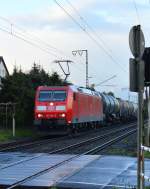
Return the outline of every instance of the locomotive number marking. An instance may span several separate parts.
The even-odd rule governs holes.
[[[55,110],[55,106],[47,106],[47,110],[50,111],[54,111]]]

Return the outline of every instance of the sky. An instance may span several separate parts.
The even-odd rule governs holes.
[[[54,63],[54,60],[67,59],[74,61],[70,65],[71,76],[67,79],[73,83],[80,86],[85,86],[85,54],[73,56],[72,53],[73,50],[88,49],[89,75],[89,83],[97,85],[111,77],[113,77],[113,79],[95,88],[100,91],[112,91],[118,96],[124,98],[129,98],[136,99],[135,94],[128,92],[129,84],[129,60],[132,56],[131,52],[130,52],[128,39],[130,30],[133,25],[141,24],[145,36],[146,46],[149,46],[150,38],[149,39],[150,26],[149,22],[150,18],[150,0],[75,0],[4,0],[0,0],[0,39],[1,43],[0,54],[4,59],[11,74],[15,65],[19,68],[21,67],[23,71],[28,72],[33,64],[34,62],[41,65],[44,69],[50,73],[57,71],[63,78],[64,76],[58,65]],[[64,69],[66,69],[66,65],[64,63]]]

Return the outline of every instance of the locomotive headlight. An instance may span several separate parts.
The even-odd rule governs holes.
[[[60,115],[63,117],[67,116],[63,113]]]
[[[43,116],[43,114],[37,114],[38,119],[39,118],[42,118]]]
[[[59,117],[63,118],[67,116],[66,115],[65,113],[61,113],[60,112]]]
[[[50,106],[53,106],[55,104],[52,102],[50,102]]]

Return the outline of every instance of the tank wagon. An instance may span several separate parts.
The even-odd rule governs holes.
[[[120,115],[119,117],[120,111],[120,104],[117,98],[114,97],[110,95],[103,93],[99,93],[102,98],[103,104],[103,111],[105,116],[105,120],[107,123],[111,122],[111,123],[118,119],[119,119]]]
[[[64,129],[71,130],[75,129],[79,127],[84,127],[100,125],[109,123],[113,123],[119,121],[126,121],[136,119],[137,109],[137,104],[135,103],[116,98],[113,96],[95,91],[81,87],[79,87],[72,85],[67,86],[41,86],[37,88],[35,100],[35,117],[34,124],[40,128],[58,128],[58,130]]]
[[[103,93],[99,93],[102,98],[103,104],[103,111],[105,116],[105,120],[107,123],[111,123],[117,121],[125,121],[132,120],[136,119],[137,113],[137,104],[133,102],[123,100],[107,94]]]

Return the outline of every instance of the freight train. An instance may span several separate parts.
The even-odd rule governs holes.
[[[110,95],[89,89],[72,85],[66,86],[41,86],[37,88],[35,99],[35,118],[34,123],[37,127],[41,129],[50,128],[57,128],[57,130],[66,129],[70,132],[71,131],[81,127],[83,128],[91,126],[92,127],[100,126],[109,123],[109,124],[114,122],[121,121],[126,121],[136,119],[137,109],[137,104],[135,103],[116,98]]]

